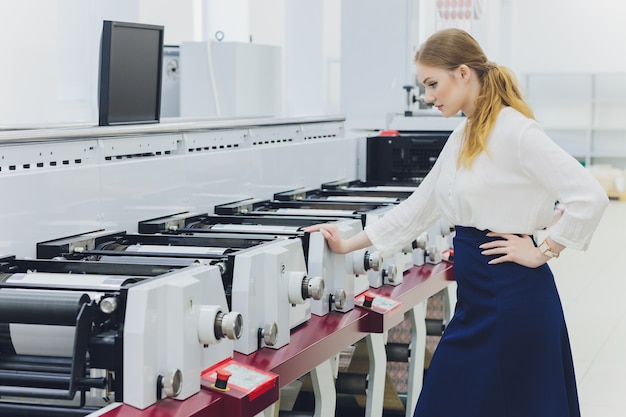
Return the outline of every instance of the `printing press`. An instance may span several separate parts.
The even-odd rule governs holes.
[[[244,354],[249,354],[263,347],[278,349],[289,343],[290,330],[307,321],[311,314],[310,298],[321,299],[325,286],[322,277],[310,277],[307,272],[302,246],[298,241],[270,235],[240,235],[226,233],[217,235],[181,235],[131,234],[124,232],[100,231],[44,242],[38,244],[38,258],[63,257],[69,259],[103,260],[122,263],[152,262],[156,259],[165,259],[182,263],[200,262],[205,264],[217,266],[221,272],[220,291],[225,291],[228,304],[233,310],[241,313],[244,323],[241,337],[234,342],[234,350]]]
[[[249,199],[215,206],[215,213],[220,215],[260,214],[282,216],[289,215],[329,217],[359,218],[364,226],[380,219],[389,210],[409,195],[412,189],[404,190],[396,186],[394,191],[362,190],[355,193],[342,196],[342,189],[329,192],[324,190],[298,189],[276,194],[274,200]],[[441,252],[451,248],[445,237],[450,234],[450,228],[438,221],[430,229],[383,263],[383,267],[380,272],[368,271],[369,286],[377,288],[384,284],[399,285],[402,281],[403,274],[414,265],[420,266],[426,263],[439,263],[442,259]],[[388,195],[381,197],[381,193]]]
[[[378,220],[391,208],[390,202],[370,201],[359,202],[339,201],[287,201],[252,199],[247,199],[215,206],[215,213],[219,215],[251,215],[296,216],[307,216],[333,218],[347,218],[360,220],[362,227],[371,222]],[[368,287],[379,287],[384,283],[398,286],[402,281],[402,272],[409,266],[404,262],[395,263],[395,259],[385,261],[379,270],[370,269],[367,273],[367,279],[358,280],[356,294],[366,291]],[[403,251],[410,254],[414,248],[407,246]],[[375,252],[375,248],[371,246],[368,250]]]
[[[418,184],[410,185],[394,184],[392,181],[387,183],[375,181],[349,180],[337,180],[321,184],[320,190],[308,192],[312,196],[332,196],[344,194],[351,196],[377,196],[407,198],[412,192],[416,190]],[[451,236],[454,228],[441,220],[440,220],[429,227],[427,231],[418,238],[420,244],[415,248],[414,257],[415,265],[420,266],[426,263],[436,264],[442,261],[442,254],[446,251],[452,248]]]
[[[83,408],[80,397],[61,403],[55,398],[0,394],[0,415],[59,416],[84,415],[122,417],[255,416],[279,398],[277,390],[310,371],[323,393],[318,415],[335,415],[336,354],[358,340],[365,339],[371,348],[370,359],[377,363],[368,376],[368,407],[376,416],[381,414],[386,361],[384,330],[398,322],[400,315],[415,311],[414,304],[446,285],[450,269],[447,265],[427,265],[410,276],[418,278],[397,287],[383,286],[372,293],[403,302],[391,315],[359,308],[344,314],[317,315],[291,332],[290,343],[278,350],[266,345],[262,333],[259,347],[258,321],[249,326],[256,329],[253,354],[244,354],[234,350],[233,329],[216,319],[214,335],[223,334],[218,344],[201,345],[203,357],[198,369],[213,369],[221,357],[233,356],[220,364],[233,362],[274,375],[272,392],[241,391],[231,378],[228,392],[216,392],[204,377],[196,394],[183,399],[191,382],[181,365],[183,389],[177,397],[168,398],[178,374],[172,365],[194,356],[173,351],[171,345],[187,339],[189,349],[196,347],[195,322],[177,309],[176,317],[160,311],[170,298],[177,301],[171,305],[189,305],[177,299],[203,292],[186,288],[198,280],[189,271],[211,268],[210,297],[225,297],[205,304],[224,306],[225,315],[232,307],[243,320],[239,331],[247,330],[244,316],[260,316],[233,308],[234,292],[223,283],[234,282],[234,267],[257,271],[282,269],[269,264],[282,252],[279,243],[262,256],[270,241],[299,241],[301,247],[307,235],[300,230],[297,234],[258,230],[254,232],[216,231],[210,235],[237,234],[239,239],[257,239],[256,247],[216,245],[230,249],[213,255],[200,254],[190,246],[168,244],[168,252],[102,249],[69,242],[46,261],[46,265],[77,265],[65,275],[126,275],[156,282],[129,281],[105,294],[119,294],[117,309],[102,331],[102,313],[97,313],[85,366],[85,378],[104,378],[96,382],[84,380],[73,383],[78,391],[85,390]],[[138,220],[222,204],[264,189],[274,191],[306,185],[311,186],[331,178],[349,178],[358,173],[360,138],[345,134],[342,117],[321,118],[187,121],[135,126],[50,129],[3,134],[0,143],[3,153],[0,181],[7,189],[31,190],[18,199],[11,199],[0,216],[3,227],[2,252],[30,259],[36,257],[34,243],[95,230],[134,230]],[[46,356],[16,348],[16,356],[3,347],[0,351],[1,366],[42,371],[44,381],[53,368],[47,362],[63,364],[53,378],[70,382],[74,351],[49,352],[63,356]],[[368,215],[350,210],[350,215],[324,216],[300,215],[313,221],[350,221],[362,228],[366,217],[372,217],[373,209]],[[54,351],[57,327],[50,316],[45,324],[32,324]],[[132,338],[145,338],[150,347],[126,359],[123,344]],[[322,303],[329,310],[346,311],[354,297],[346,297],[342,310],[339,296]],[[103,289],[80,284],[96,310],[107,302],[89,294]],[[365,269],[366,256],[344,259],[335,264]],[[141,303],[142,290],[158,299],[159,312],[151,313],[154,303]],[[315,285],[288,286],[299,289],[301,298],[315,294]],[[29,393],[44,383],[23,381],[18,388]],[[0,340],[15,336],[22,323],[14,323]],[[343,274],[354,277],[355,288],[361,288],[364,274]],[[161,268],[160,272],[130,272],[127,268]],[[49,316],[47,301],[36,308],[41,316]],[[267,213],[263,216],[285,220],[293,215]],[[141,377],[138,368],[154,370],[153,377]],[[145,392],[148,397],[146,409],[135,397]],[[47,285],[29,290],[64,291]],[[44,272],[46,268],[29,266],[22,271]],[[295,318],[304,305],[289,306]],[[307,276],[321,277],[329,271],[314,274],[307,265]],[[264,290],[261,284],[245,289],[249,292]],[[367,261],[372,266],[379,263],[371,253]],[[255,281],[269,274],[251,273]],[[19,345],[33,347],[43,344],[37,341]],[[415,376],[424,371],[417,360]],[[25,234],[23,224],[36,224]],[[223,356],[215,351],[231,346]],[[176,274],[175,284],[164,277]],[[70,345],[74,337],[60,337]],[[324,161],[324,172],[319,171],[319,160]],[[215,354],[214,359],[204,359],[207,353]],[[308,298],[312,310],[317,301]],[[107,338],[104,329],[117,336]],[[341,294],[327,289],[325,295]],[[16,284],[5,283],[1,291]],[[0,390],[11,385],[0,382]],[[318,233],[320,245],[326,243]]]
[[[39,260],[17,259],[12,256],[0,259],[0,317],[2,337],[0,360],[0,415],[23,416],[83,416],[115,402],[121,402],[143,410],[165,397],[183,401],[201,390],[201,370],[233,357],[233,341],[241,335],[242,315],[236,312],[229,312],[224,291],[216,290],[222,286],[219,267],[195,263],[185,266],[173,263],[131,264],[66,260]]]
[[[269,233],[294,239],[302,243],[309,274],[323,277],[325,290],[321,300],[311,300],[311,310],[314,315],[323,316],[331,311],[348,312],[354,307],[354,296],[368,289],[367,276],[368,271],[379,271],[382,264],[379,254],[365,249],[348,254],[336,254],[329,249],[322,235],[318,232],[311,233],[303,232],[303,228],[320,223],[334,222],[345,238],[355,235],[362,230],[361,221],[356,219],[304,216],[283,216],[261,215],[237,216],[182,213],[139,222],[138,228],[141,233],[167,233],[182,234],[189,233],[218,235],[222,233],[236,233],[240,234]]]

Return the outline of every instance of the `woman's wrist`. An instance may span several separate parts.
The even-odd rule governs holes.
[[[554,258],[558,258],[561,252],[564,248],[564,246],[559,244],[551,239],[550,237],[546,237],[538,246],[538,249],[543,257],[547,260]]]

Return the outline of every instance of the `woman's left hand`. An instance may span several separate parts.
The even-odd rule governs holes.
[[[507,262],[514,262],[527,267],[534,268],[538,267],[547,262],[550,258],[543,254],[534,244],[532,238],[528,235],[520,235],[490,232],[485,236],[500,238],[480,245],[482,255],[502,255],[489,261],[488,264],[497,264]]]

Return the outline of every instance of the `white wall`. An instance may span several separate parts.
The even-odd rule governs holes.
[[[95,106],[97,93],[99,42],[103,19],[138,21],[138,2],[126,0],[95,1],[75,0],[0,0],[0,45],[3,55],[3,63],[0,67],[0,125],[78,123],[96,120],[97,110]]]
[[[340,67],[352,65],[348,58],[353,50],[341,50],[342,32],[362,29],[341,27],[350,18],[342,17],[341,7],[355,0],[239,0],[229,3],[228,12],[220,12],[219,0],[21,0],[0,0],[0,44],[4,59],[0,69],[0,125],[75,123],[94,123],[97,119],[97,76],[99,38],[103,19],[133,21],[165,25],[165,43],[179,44],[184,40],[202,40],[214,31],[208,20],[229,23],[227,36],[234,32],[239,39],[252,38],[253,42],[277,45],[283,48],[285,115],[344,113],[345,108],[340,101],[341,82]],[[564,0],[486,0],[487,9],[482,22],[475,27],[475,34],[492,60],[509,66],[518,74],[529,72],[611,72],[626,71],[626,55],[621,53],[626,27],[621,23],[620,0],[596,0],[592,2]],[[371,8],[362,8],[361,13],[381,16],[380,24],[368,26],[369,38],[384,37],[407,17],[388,18],[397,1],[376,0]],[[383,111],[401,110],[404,104],[401,86],[410,76],[374,81],[394,86],[395,94],[366,97],[365,103],[383,103],[383,108],[369,111],[378,115]],[[411,28],[410,39],[397,40],[416,45],[432,32],[433,23],[429,14],[422,13],[418,30]],[[385,54],[370,48],[368,65],[394,65],[410,68],[413,49],[409,48],[405,62],[381,62]],[[357,67],[342,76],[365,88],[373,81]],[[432,10],[437,0],[404,0],[419,3],[419,10]],[[343,89],[342,102],[364,92],[359,89]],[[367,40],[354,37],[355,47],[363,47]],[[220,13],[226,14],[221,21],[216,16]],[[243,10],[241,17],[237,13],[238,8]]]
[[[613,0],[576,1],[568,0],[527,0],[521,1],[505,0],[511,4],[511,35],[512,65],[518,73],[537,72],[626,72],[626,54],[624,54],[624,41],[626,37],[626,25],[624,25],[623,0]]]

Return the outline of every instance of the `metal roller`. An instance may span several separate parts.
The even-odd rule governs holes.
[[[268,225],[226,224],[217,224],[213,225],[201,224],[197,224],[199,225],[192,228],[202,228],[225,232],[234,232],[257,233],[282,233],[289,232],[296,233],[299,228],[292,226]]]
[[[405,363],[409,361],[411,353],[410,345],[401,343],[389,343],[385,346],[386,350],[387,360],[390,362],[400,362]]]
[[[78,292],[1,289],[0,294],[0,323],[42,324],[66,326],[73,326],[76,322],[77,315],[82,305],[91,301],[89,295]]]
[[[149,245],[130,245],[125,247],[125,251],[129,252],[150,253],[186,254],[203,255],[210,255],[221,256],[232,251],[232,248],[208,247],[186,246],[176,246],[172,245],[168,246],[162,245]]]
[[[7,386],[23,387],[36,388],[42,388],[56,390],[67,390],[70,385],[71,377],[70,373],[65,374],[54,373],[34,372],[7,370],[0,370],[0,386]],[[83,378],[78,382],[81,387],[96,388],[104,389],[107,385],[107,378]]]
[[[0,369],[5,370],[32,372],[65,373],[70,373],[72,362],[71,358],[43,357],[39,356],[19,355],[14,355],[3,353],[0,357]]]
[[[367,395],[368,379],[368,374],[346,373],[339,373],[336,382],[336,392],[339,394],[362,395]]]
[[[66,274],[39,272],[30,272],[26,273],[17,273],[6,275],[0,281],[13,284],[29,284],[42,285],[48,288],[68,288],[80,290],[86,288],[93,289],[104,292],[111,291],[115,291],[126,285],[138,281],[137,277],[114,275],[78,274]],[[91,298],[96,298],[92,294]]]
[[[39,417],[43,416],[50,417],[82,417],[93,412],[97,411],[100,407],[91,406],[79,407],[81,408],[72,407],[25,404],[4,402],[0,402],[0,416],[25,417]]]
[[[427,336],[442,336],[443,333],[445,329],[445,325],[442,319],[426,319],[426,330]]]

